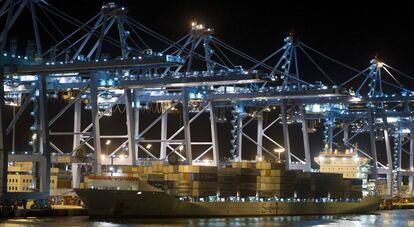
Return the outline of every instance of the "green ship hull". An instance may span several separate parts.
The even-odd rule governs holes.
[[[357,202],[227,202],[199,202],[183,201],[162,191],[147,191],[113,190],[83,189],[74,189],[84,203],[90,217],[99,217],[103,218],[112,217],[215,217],[238,216],[267,216],[290,215],[326,215],[347,214],[366,213],[379,209],[380,197],[369,196]]]

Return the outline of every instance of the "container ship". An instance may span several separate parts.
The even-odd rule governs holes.
[[[194,165],[172,165],[158,161],[144,162],[138,167],[125,167],[119,166],[117,172],[123,173],[111,173],[112,176],[88,176],[85,180],[84,188],[74,189],[82,200],[91,217],[210,217],[245,216],[300,215],[328,215],[352,213],[363,213],[377,210],[381,199],[370,192],[364,192],[363,180],[344,178],[342,173],[331,173],[292,171],[286,171],[282,162],[276,162],[248,161],[224,163],[218,167]],[[337,161],[346,161],[352,156],[346,156]],[[326,154],[325,159],[330,155]]]

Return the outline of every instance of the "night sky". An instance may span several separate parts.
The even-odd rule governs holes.
[[[128,15],[150,28],[173,40],[177,40],[188,33],[191,21],[197,21],[215,29],[215,37],[258,59],[263,59],[283,45],[283,39],[289,31],[294,31],[302,42],[330,56],[358,69],[366,68],[373,57],[377,55],[385,62],[409,74],[414,74],[414,66],[411,61],[414,47],[411,42],[414,38],[412,23],[411,7],[402,3],[394,4],[385,4],[378,1],[367,5],[360,2],[338,1],[322,4],[318,4],[313,1],[302,2],[294,1],[285,2],[273,1],[197,1],[193,0],[161,1],[142,1],[127,0],[118,2],[126,5],[129,10]],[[75,0],[67,1],[49,0],[51,4],[84,22],[100,10],[101,1],[85,1]],[[106,118],[102,121],[104,133],[125,133],[125,130],[116,130],[112,125],[117,125],[125,119],[124,115],[115,113],[113,118]],[[226,131],[220,139],[221,156],[229,156],[228,152],[230,148],[228,142],[230,128],[228,124],[219,125],[219,130]],[[29,149],[26,145],[30,136],[24,128],[28,121],[18,126],[19,135],[17,148],[21,150]],[[340,82],[353,75],[354,73],[327,66],[334,80]],[[67,113],[65,120],[58,121],[52,130],[61,131],[70,130],[71,113]],[[193,132],[195,138],[205,139],[204,133],[200,133],[201,128],[209,129],[206,123],[208,116],[203,116],[199,127],[194,127]],[[311,135],[311,145],[313,153],[317,153],[321,147],[320,135]],[[295,138],[301,128],[292,127],[293,149],[301,149],[302,141]],[[70,149],[72,138],[58,139],[52,140],[66,149]],[[23,32],[20,26],[19,31],[14,31],[14,35],[21,37],[31,36],[31,32]],[[22,26],[31,26],[29,19],[27,15],[18,23]],[[283,142],[280,127],[273,134],[279,142]],[[52,105],[50,111],[50,117],[60,109],[60,105]],[[314,81],[315,77],[311,74],[304,73],[303,78],[308,81]],[[149,124],[149,119],[157,117],[149,114],[143,114],[145,124]],[[246,144],[253,152],[247,152],[246,158],[252,158],[255,147]],[[170,122],[180,122],[179,117],[172,115]],[[159,127],[150,132],[150,136],[156,136],[159,131]],[[270,114],[265,118],[269,121],[277,116]],[[90,119],[90,113],[85,111],[83,115]],[[71,28],[62,26],[63,30],[71,31]],[[254,133],[256,128],[252,127],[247,130]],[[84,119],[84,127],[88,124],[89,119]],[[380,155],[379,159],[385,158],[385,154]],[[178,127],[171,123],[170,128]],[[362,144],[362,148],[367,148],[368,145]],[[401,79],[402,84],[407,82]]]
[[[215,36],[224,41],[258,59],[262,59],[280,47],[283,39],[289,31],[294,30],[298,35],[301,41],[327,54],[352,66],[359,68],[366,66],[371,58],[377,54],[385,61],[408,73],[413,71],[410,57],[414,47],[410,43],[413,38],[411,8],[402,2],[394,4],[383,4],[375,1],[370,4],[357,1],[336,2],[320,4],[314,2],[284,1],[275,3],[271,1],[193,1],[188,0],[166,1],[149,1],[139,2],[132,0],[119,1],[130,9],[128,15],[147,26],[173,40],[177,40],[188,33],[190,23],[195,20],[215,29]],[[49,0],[51,4],[73,16],[84,21],[97,13],[100,7],[100,1],[57,1]]]

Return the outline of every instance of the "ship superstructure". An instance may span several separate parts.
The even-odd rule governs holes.
[[[314,158],[315,162],[321,167],[319,169],[321,173],[335,173],[342,174],[344,178],[351,179],[367,179],[369,172],[369,159],[363,156],[359,156],[353,149],[347,149],[343,152],[341,152],[336,149],[333,151],[327,151],[321,152],[319,156]]]

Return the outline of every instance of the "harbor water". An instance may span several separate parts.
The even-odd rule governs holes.
[[[90,219],[86,216],[59,217],[31,218],[21,218],[5,219],[0,221],[0,226],[10,227],[37,226],[57,226],[61,227],[68,226],[83,227],[94,226],[98,227],[133,226],[161,226],[165,227],[172,226],[246,226],[250,227],[257,226],[343,226],[351,227],[364,226],[414,226],[414,210],[385,210],[368,214],[352,215],[322,216],[287,216],[265,217],[222,218],[174,219],[125,219],[119,220],[115,219],[105,220],[96,220]]]

